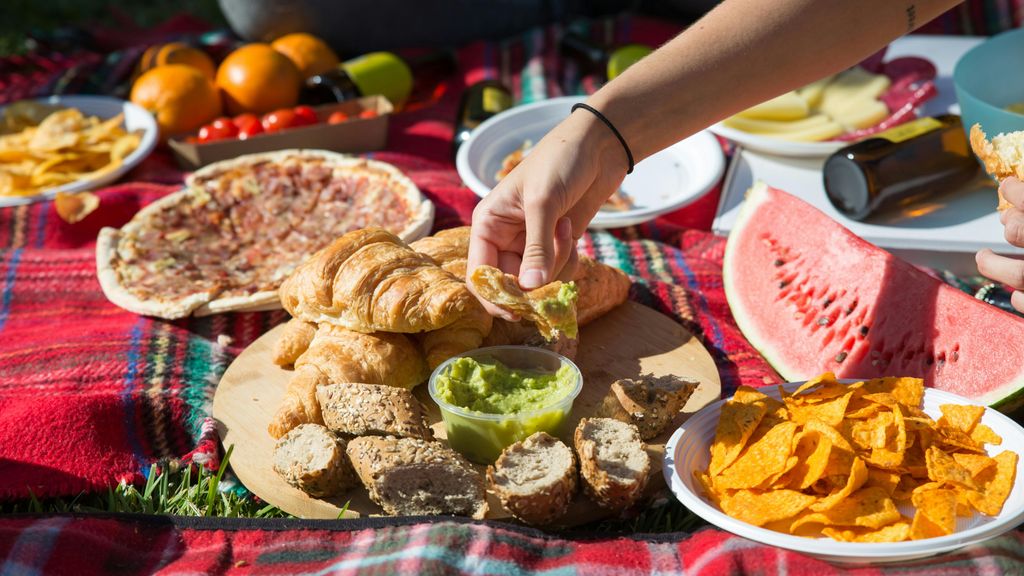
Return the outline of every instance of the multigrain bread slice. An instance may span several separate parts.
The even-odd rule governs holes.
[[[978,123],[971,126],[970,135],[970,143],[973,151],[981,160],[989,174],[1000,181],[1012,175],[1024,181],[1024,131],[997,134],[989,141]],[[1000,192],[998,210],[1002,211],[1012,206]]]
[[[287,483],[314,497],[332,496],[343,492],[359,483],[356,475],[346,456],[346,442],[319,424],[303,424],[291,430],[276,443],[273,458],[273,468]]]
[[[530,524],[542,525],[550,523],[564,515],[570,504],[577,487],[577,474],[576,461],[571,449],[561,441],[543,432],[537,432],[524,440],[508,446],[494,464],[488,467],[487,477],[491,487],[506,508],[516,517]]]
[[[422,405],[409,390],[390,386],[359,383],[344,383],[317,387],[316,393],[325,425],[334,432],[350,436],[385,435],[433,439],[433,433],[426,420],[426,414]]]
[[[581,477],[585,491],[601,506],[612,511],[622,511],[637,501],[647,484],[651,463],[636,426],[609,418],[582,418],[574,434],[576,450],[580,461]]]
[[[443,443],[415,438],[398,438],[391,436],[363,436],[351,440],[347,447],[347,453],[357,474],[374,502],[379,503],[387,515],[423,515],[446,514],[483,518],[487,511],[483,477],[472,465]]]
[[[613,383],[598,412],[598,416],[611,418],[636,425],[643,440],[649,440],[660,435],[684,406],[699,383],[670,375],[657,377],[649,375],[641,375],[639,379],[622,379]]]

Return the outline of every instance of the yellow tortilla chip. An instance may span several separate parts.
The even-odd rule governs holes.
[[[952,456],[954,460],[968,471],[973,479],[977,480],[984,472],[990,469],[994,469],[996,465],[996,461],[992,458],[986,455],[966,453],[954,453]]]
[[[797,425],[791,422],[782,422],[773,428],[761,438],[746,447],[737,459],[719,475],[711,477],[717,490],[732,489],[755,488],[774,475],[783,471],[791,454],[792,444]]]
[[[970,434],[971,439],[980,444],[984,444],[1001,445],[1002,438],[997,434],[988,426],[982,423],[978,423]]]
[[[933,441],[938,444],[945,450],[952,452],[952,451],[961,450],[981,454],[986,453],[981,443],[973,439],[966,433],[956,428],[944,425],[940,425],[935,428],[936,432],[933,436]]]
[[[779,385],[780,397],[784,400],[788,397],[802,396],[807,391],[824,384],[838,384],[834,374],[835,373],[827,372],[807,381],[801,385],[792,393],[787,393],[781,385]]]
[[[852,396],[852,392],[847,392],[846,394],[812,404],[798,402],[791,398],[786,398],[786,407],[792,421],[802,425],[813,419],[818,420],[834,427],[839,425],[842,421],[849,401]]]
[[[693,475],[704,494],[716,505],[720,505],[720,497],[713,484],[709,476],[705,473],[698,470],[694,470]]]
[[[922,379],[905,377],[901,378],[890,377],[888,378],[879,378],[865,381],[862,389],[865,394],[882,393],[890,393],[902,406],[917,408],[921,406],[924,394],[924,385]]]
[[[822,476],[828,463],[832,447],[831,439],[820,432],[809,430],[804,430],[796,437],[796,447],[793,454],[799,459],[790,476],[789,486],[798,489],[806,489],[819,480]]]
[[[973,490],[977,489],[977,485],[969,471],[958,463],[954,458],[936,446],[931,446],[925,454],[929,478],[936,482],[961,486]]]
[[[859,490],[826,511],[812,513],[802,517],[794,522],[791,528],[795,529],[800,526],[812,523],[822,524],[826,526],[857,526],[875,529],[891,524],[899,520],[901,516],[894,503],[886,494],[884,490],[878,487],[870,487]]]
[[[942,404],[940,408],[942,415],[939,421],[939,425],[946,425],[951,426],[969,434],[980,420],[985,410],[983,406],[948,404]]]
[[[737,490],[732,496],[721,499],[721,507],[723,511],[733,517],[757,526],[793,517],[805,509],[816,498],[794,490],[781,489],[762,492],[753,490]]]
[[[883,406],[879,404],[866,401],[862,402],[852,397],[847,407],[846,419],[852,419],[854,420],[865,419],[873,417],[883,410]]]
[[[767,397],[753,389],[742,385],[737,391],[733,399],[724,404],[716,429],[715,437],[711,447],[711,459],[708,472],[712,476],[716,476],[729,466],[737,459],[766,412],[767,407],[764,401]]]
[[[995,471],[988,480],[983,482],[978,491],[967,492],[968,497],[974,508],[986,515],[995,516],[999,514],[1007,497],[1012,489],[1017,469],[1018,454],[1010,451],[1004,451],[993,458],[996,463]]]
[[[877,529],[863,528],[839,528],[828,526],[822,529],[822,533],[838,541],[849,542],[898,542],[909,539],[911,525],[909,521],[902,519],[894,523]]]
[[[957,500],[954,490],[940,489],[922,491],[915,494],[913,500],[916,510],[911,529],[911,539],[942,536],[952,534],[955,529]],[[922,522],[925,517],[929,522]]]
[[[863,486],[867,479],[868,474],[866,465],[860,458],[854,457],[846,484],[840,490],[829,495],[811,505],[811,509],[817,512],[826,511],[840,504],[841,502]]]
[[[864,487],[876,486],[882,488],[891,498],[896,491],[901,479],[901,473],[889,471],[872,467],[868,467],[868,477],[865,482]]]

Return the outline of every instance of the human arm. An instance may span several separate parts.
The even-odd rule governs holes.
[[[901,34],[927,22],[955,4],[958,0],[861,0],[855,3],[830,0],[727,0],[698,22],[596,92],[586,102],[603,113],[622,134],[637,162],[707,126],[738,111],[855,64]],[[468,271],[481,264],[490,264],[520,275],[521,286],[528,289],[571,275],[575,239],[580,236],[601,205],[619,185],[627,169],[626,153],[611,131],[589,112],[579,109],[546,135],[516,169],[498,184],[474,212]]]

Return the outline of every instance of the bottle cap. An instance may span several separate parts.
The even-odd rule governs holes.
[[[846,216],[856,220],[864,219],[870,212],[870,197],[868,177],[862,168],[849,157],[849,153],[844,150],[840,150],[828,158],[823,167],[824,187],[828,198],[836,209]]]
[[[403,107],[411,92],[413,83],[412,73],[407,64],[400,58],[394,54],[387,52],[374,52],[341,63],[342,68],[352,80],[364,96],[381,95],[387,98],[397,110]]]

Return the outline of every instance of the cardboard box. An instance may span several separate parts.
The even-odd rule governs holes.
[[[346,153],[355,153],[379,150],[386,147],[389,115],[393,110],[392,104],[383,96],[373,96],[360,99],[314,107],[319,120],[318,124],[284,130],[280,132],[260,134],[244,140],[236,139],[219,140],[206,143],[190,143],[182,139],[170,139],[168,143],[182,167],[188,170],[193,170],[211,163],[248,154],[293,148],[320,149]],[[325,122],[334,111],[342,111],[351,116],[349,120],[333,125]],[[358,118],[358,114],[367,108],[377,111],[377,116],[370,118]]]

